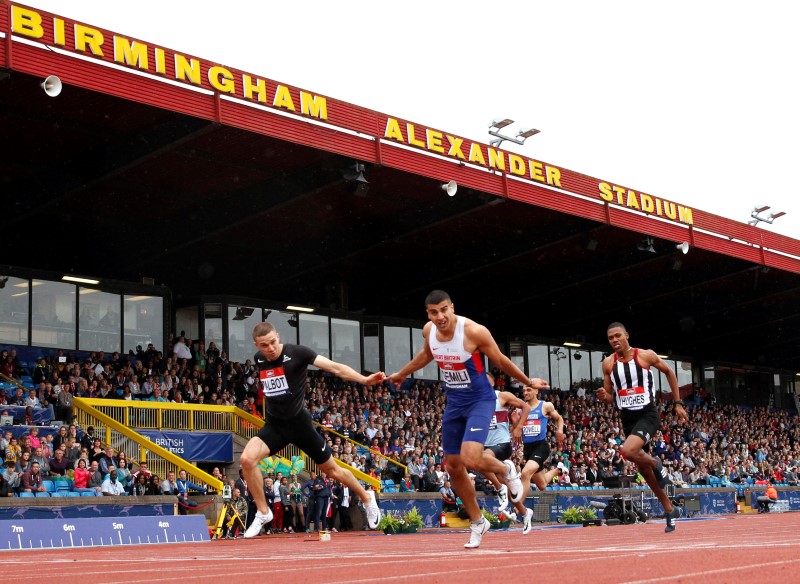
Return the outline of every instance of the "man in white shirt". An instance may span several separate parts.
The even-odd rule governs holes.
[[[186,344],[186,340],[184,336],[180,336],[174,344],[173,348],[173,352],[176,359],[192,359],[192,355],[190,350]]]
[[[112,467],[109,474],[108,478],[103,481],[101,491],[103,496],[121,496],[125,495],[125,491],[123,485],[117,478],[117,473],[116,469]]]

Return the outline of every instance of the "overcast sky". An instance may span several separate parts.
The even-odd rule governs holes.
[[[522,125],[542,130],[520,147],[505,142],[503,148],[546,162],[746,223],[754,206],[771,205],[771,212],[786,211],[787,215],[762,228],[800,239],[800,199],[796,183],[800,130],[799,36],[796,31],[798,9],[793,2],[685,1],[658,3],[635,1],[435,1],[375,2],[301,0],[294,2],[143,0],[138,2],[27,0],[24,4],[285,83],[488,144],[488,122],[501,115],[518,121],[505,132],[513,135]]]

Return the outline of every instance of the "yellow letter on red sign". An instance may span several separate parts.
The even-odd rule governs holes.
[[[44,34],[41,17],[37,12],[16,6],[12,5],[12,32],[33,38],[42,38]]]
[[[225,68],[220,66],[213,66],[209,68],[208,75],[209,83],[220,92],[233,94],[235,91],[235,86],[231,72]]]
[[[104,41],[102,33],[98,30],[75,23],[75,49],[81,51],[85,52],[88,48],[94,56],[102,57],[103,53],[101,47]]]
[[[388,118],[384,135],[385,138],[389,139],[393,139],[401,142],[405,141],[401,131],[397,120],[393,118]]]
[[[114,44],[114,61],[137,67],[144,70],[148,70],[149,66],[147,50],[147,45],[135,41],[130,43],[126,38],[119,36],[114,36],[113,40]]]
[[[296,108],[294,104],[288,88],[282,85],[278,85],[276,91],[275,97],[273,101],[273,106],[287,109],[291,111],[296,111]]]

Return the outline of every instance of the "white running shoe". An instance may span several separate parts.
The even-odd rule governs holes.
[[[375,498],[375,493],[371,491],[366,492],[370,498],[369,503],[365,506],[367,517],[368,525],[370,529],[377,529],[380,519],[381,513]]]
[[[469,542],[463,545],[468,549],[478,548],[481,544],[482,536],[484,534],[490,529],[490,523],[483,517],[477,522],[472,522],[470,526],[471,534]]]
[[[252,538],[260,534],[264,525],[272,521],[273,517],[272,510],[268,508],[266,516],[259,511],[258,510],[251,524],[245,532],[243,536],[246,539]]]
[[[504,511],[508,506],[509,501],[508,500],[508,489],[506,485],[501,485],[497,495],[499,504],[499,511]]]
[[[521,482],[520,477],[513,462],[509,460],[505,460],[503,463],[507,466],[507,471],[505,477],[508,483],[508,489],[511,501],[515,503],[519,502],[524,499],[524,495]]]
[[[504,513],[504,514],[512,523],[517,521],[517,517],[516,513],[512,510],[510,511]]]
[[[523,520],[523,534],[527,534],[531,529],[532,526],[533,510],[528,508],[525,513]]]

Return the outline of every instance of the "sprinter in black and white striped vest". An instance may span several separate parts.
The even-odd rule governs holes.
[[[649,454],[648,444],[660,428],[660,419],[655,403],[655,383],[651,366],[665,374],[672,392],[676,413],[687,424],[689,420],[680,396],[676,374],[654,351],[634,348],[629,345],[629,335],[623,323],[615,322],[607,327],[607,339],[614,352],[603,361],[604,387],[597,389],[597,398],[619,409],[625,438],[621,451],[624,458],[634,463],[666,511],[666,532],[675,531],[675,522],[681,515],[681,508],[673,505],[664,490],[669,478],[660,458],[655,458]]]

